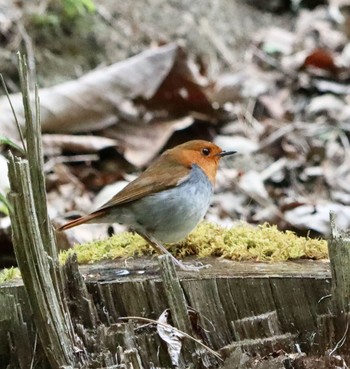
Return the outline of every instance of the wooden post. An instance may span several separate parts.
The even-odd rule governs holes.
[[[193,334],[189,317],[187,309],[187,305],[185,297],[178,278],[176,274],[175,268],[173,263],[168,255],[163,255],[159,257],[161,266],[162,280],[163,280],[164,288],[171,313],[172,318],[176,327],[177,328],[189,334]]]
[[[190,321],[188,313],[186,300],[178,278],[176,272],[175,267],[169,255],[161,255],[159,259],[161,267],[161,273],[165,291],[172,319],[176,328],[188,334],[193,335]],[[192,362],[195,357],[195,346],[193,342],[186,341],[185,347],[182,350],[183,355],[182,356],[183,360],[180,360],[179,367],[182,368],[186,367],[185,361]]]
[[[41,150],[41,133],[39,119],[35,120],[36,124],[33,124],[32,112],[30,108],[29,93],[25,61],[20,56],[20,72],[28,140],[27,145],[27,159],[15,158],[9,154],[9,176],[11,190],[9,196],[11,206],[10,213],[13,235],[14,249],[30,304],[36,328],[45,354],[52,368],[68,367],[74,365],[74,347],[77,346],[74,339],[74,334],[68,309],[63,305],[61,297],[63,293],[61,287],[63,283],[57,260],[57,250],[51,224],[47,212]]]
[[[12,345],[11,356],[12,365],[16,365],[22,369],[29,368],[33,365],[37,344],[37,333],[34,333],[35,337],[31,337],[33,333],[30,328],[29,324],[24,321],[21,307],[16,301],[15,297],[10,294],[1,296],[0,303],[1,316],[11,323],[4,327],[8,333],[8,337]],[[3,344],[6,342],[0,342]]]
[[[342,352],[349,352],[350,345],[350,341],[348,338],[350,312],[350,238],[346,234],[339,232],[336,226],[336,215],[332,212],[330,213],[331,233],[331,238],[328,242],[328,246],[331,270],[332,278],[332,308],[334,334],[333,347],[329,348],[335,353]],[[333,329],[329,328],[327,332],[332,332]]]
[[[332,236],[328,243],[332,280],[332,294],[333,312],[337,315],[349,313],[350,309],[350,237],[338,231],[335,222],[335,213],[330,213]]]
[[[159,259],[161,267],[161,274],[165,292],[171,313],[172,318],[175,326],[182,331],[194,337],[194,334],[188,311],[188,307],[185,295],[176,272],[175,267],[171,259],[168,255],[161,255]],[[193,342],[187,339],[184,342],[182,350],[184,360],[181,360],[179,366],[181,368],[186,366],[185,361],[189,364],[190,363],[196,367],[204,366],[206,365],[215,367],[217,364],[217,359],[211,355],[204,351]]]

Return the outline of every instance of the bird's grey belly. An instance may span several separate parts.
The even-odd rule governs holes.
[[[162,242],[176,242],[186,237],[196,226],[203,218],[209,207],[213,189],[211,184],[204,172],[197,166],[194,165],[188,179],[176,187],[171,189],[147,196],[130,204],[127,209],[122,210],[118,217],[122,223],[127,224],[136,231],[153,235],[158,240]]]

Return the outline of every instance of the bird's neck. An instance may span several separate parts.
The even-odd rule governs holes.
[[[173,155],[173,159],[175,159],[175,162],[179,163],[190,170],[194,164],[201,168],[205,175],[206,175],[213,186],[215,185],[215,180],[218,166],[218,162],[214,159],[208,160],[208,158],[203,157],[199,155],[195,157],[192,152],[182,151],[184,152],[179,153],[177,158],[176,155],[178,154]]]

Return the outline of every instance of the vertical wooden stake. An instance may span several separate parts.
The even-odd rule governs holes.
[[[331,270],[332,278],[332,302],[334,333],[334,346],[331,352],[346,351],[350,348],[350,340],[348,339],[350,310],[350,237],[338,231],[336,224],[336,215],[332,212],[330,213],[331,233],[331,238],[328,242],[328,246]]]
[[[161,267],[162,278],[172,318],[176,327],[177,328],[191,335],[192,333],[191,325],[188,314],[186,300],[178,278],[175,270],[175,266],[168,255],[159,256]]]
[[[328,242],[328,247],[332,278],[332,294],[333,312],[337,315],[347,313],[350,311],[350,237],[338,231],[335,222],[336,218],[334,213],[330,212],[331,230],[331,238]]]
[[[70,319],[69,311],[62,301],[63,291],[61,287],[63,283],[62,276],[58,263],[57,249],[50,220],[47,213],[43,163],[41,144],[41,128],[39,122],[38,114],[34,124],[30,103],[26,64],[24,59],[19,55],[21,86],[23,93],[23,101],[26,121],[27,147],[27,159],[16,158],[9,154],[9,177],[11,190],[9,194],[9,200],[11,204],[10,214],[12,227],[14,249],[32,311],[35,324],[43,349],[52,369],[73,366],[75,362],[74,347],[76,347],[75,336]],[[36,104],[38,109],[38,100]]]
[[[186,300],[179,280],[176,273],[175,267],[169,255],[163,255],[159,257],[161,268],[162,279],[173,322],[176,328],[193,336],[192,328],[188,313]],[[185,345],[182,349],[183,355],[185,359],[188,363],[193,363],[196,358],[194,354],[196,349],[195,344],[191,341],[187,340]],[[185,363],[180,359],[180,368],[185,368]]]

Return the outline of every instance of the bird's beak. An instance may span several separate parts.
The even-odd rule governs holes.
[[[238,152],[234,151],[223,151],[219,153],[218,152],[217,156],[222,157],[232,155]]]

